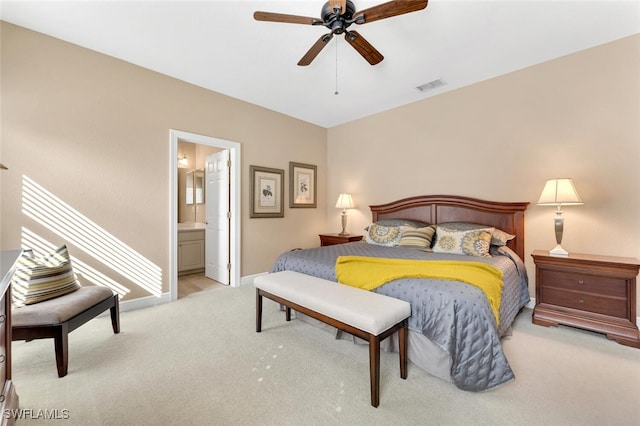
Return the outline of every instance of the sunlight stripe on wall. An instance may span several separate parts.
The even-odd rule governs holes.
[[[130,292],[130,290],[92,267],[81,261],[74,256],[71,256],[71,260],[73,269],[82,281],[88,281],[96,285],[106,287],[117,293],[121,297]],[[22,227],[22,249],[32,249],[35,256],[42,256],[56,249],[58,247],[27,228]]]
[[[162,269],[117,238],[83,215],[27,176],[23,176],[22,197],[22,210],[24,214],[56,234],[66,241],[76,246],[87,254],[130,281],[157,297],[162,295]]]

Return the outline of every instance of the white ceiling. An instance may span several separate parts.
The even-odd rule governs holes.
[[[325,0],[221,1],[206,0],[194,1],[62,1],[0,0],[0,19],[47,34],[232,97],[244,100],[323,127],[329,127],[455,89],[640,32],[640,1],[591,1],[561,0],[549,1],[431,0],[425,10],[353,27],[386,57],[379,65],[371,66],[340,36],[336,36],[308,67],[297,67],[297,61],[327,29],[323,27],[254,21],[252,15],[257,10],[306,16],[319,18]],[[416,87],[437,78],[443,79],[445,86],[422,93]],[[357,11],[385,2],[354,0]]]

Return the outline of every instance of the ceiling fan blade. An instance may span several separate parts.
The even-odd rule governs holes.
[[[310,64],[320,52],[329,42],[333,37],[333,33],[329,33],[320,37],[316,42],[307,52],[300,60],[297,65],[302,66],[306,66]]]
[[[310,25],[318,25],[323,23],[322,20],[315,18],[301,16],[284,14],[267,12],[257,11],[254,14],[254,19],[258,21],[278,22],[283,23],[303,24]]]
[[[356,31],[350,31],[345,34],[345,40],[357,51],[372,65],[376,65],[384,59],[383,55],[377,50]]]
[[[359,11],[354,15],[355,23],[358,24],[362,24],[399,15],[417,11],[426,8],[429,0],[394,0],[396,1],[391,1]]]

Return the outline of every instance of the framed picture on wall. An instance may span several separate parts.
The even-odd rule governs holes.
[[[284,170],[250,165],[250,218],[280,218],[284,217],[284,202],[283,198],[284,186]]]
[[[316,191],[316,180],[317,166],[314,165],[291,162],[289,164],[289,208],[316,208],[317,204]]]

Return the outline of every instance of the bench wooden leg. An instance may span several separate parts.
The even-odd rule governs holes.
[[[256,289],[256,332],[261,332],[261,327],[262,321],[261,323],[262,315],[262,304],[263,306],[262,296],[259,289]]]
[[[63,377],[67,375],[68,367],[68,323],[64,323],[56,327],[54,339],[54,343],[56,358],[57,369],[59,377]]]
[[[369,346],[370,368],[371,405],[378,408],[379,404],[380,360],[380,336],[369,335]]]
[[[397,323],[387,330],[378,335],[374,335],[365,331],[292,302],[284,299],[281,297],[260,289],[256,287],[256,328],[259,333],[261,329],[262,297],[266,297],[285,306],[286,318],[289,322],[292,309],[344,331],[352,334],[363,339],[368,340],[369,346],[370,376],[371,404],[374,408],[379,406],[380,392],[380,342],[397,331],[399,332],[399,344],[401,377],[406,380],[407,374],[407,342],[408,320],[406,319]]]
[[[110,308],[110,313],[113,331],[114,331],[114,334],[118,334],[120,332],[119,309],[119,301],[118,296],[117,294],[113,296],[114,300],[114,306]]]
[[[405,318],[401,327],[398,332],[399,342],[399,348],[400,370],[400,375],[402,379],[407,379],[407,351],[408,341],[407,337],[408,331],[408,322]]]

